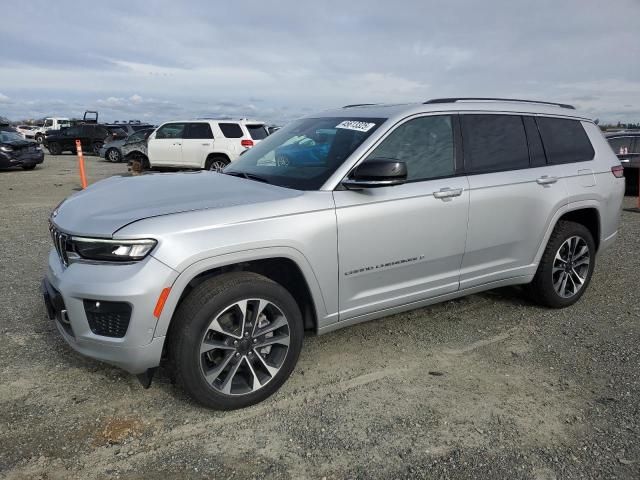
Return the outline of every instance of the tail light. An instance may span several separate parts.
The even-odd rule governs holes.
[[[248,139],[245,139],[241,141],[241,145],[244,147],[248,147],[247,148],[255,146],[253,141]]]
[[[613,175],[617,178],[624,178],[624,168],[620,165],[616,166],[611,167],[611,171]]]

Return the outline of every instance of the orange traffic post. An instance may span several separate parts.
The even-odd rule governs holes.
[[[82,150],[81,141],[76,139],[76,145],[78,160],[81,183],[83,189],[87,189],[87,181],[85,171],[84,159]]]

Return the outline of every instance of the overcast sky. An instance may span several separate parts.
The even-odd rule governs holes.
[[[259,1],[98,1],[29,1],[4,3],[0,20],[0,116],[18,119],[56,115],[78,117],[87,109],[98,109],[103,120],[138,119],[159,122],[172,119],[211,116],[247,117],[282,123],[314,111],[358,102],[405,102],[445,96],[495,96],[540,99],[573,103],[592,117],[610,121],[640,121],[640,0],[419,1]]]

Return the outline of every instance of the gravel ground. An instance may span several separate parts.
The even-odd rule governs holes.
[[[38,288],[50,246],[46,220],[53,207],[78,186],[74,156],[48,156],[36,171],[0,171],[0,278],[3,302],[0,311],[0,477],[9,478],[192,478],[470,478],[545,478],[640,478],[640,297],[637,285],[640,268],[640,213],[623,212],[620,239],[612,250],[599,257],[592,284],[579,304],[559,312],[540,308],[523,300],[517,289],[502,289],[363,324],[320,337],[307,337],[297,370],[277,395],[257,406],[228,413],[207,411],[192,403],[161,371],[149,390],[143,390],[133,376],[74,354],[64,343],[46,316]],[[90,181],[125,172],[127,167],[90,157],[86,162]]]

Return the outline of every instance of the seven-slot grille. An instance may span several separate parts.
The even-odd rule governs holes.
[[[67,250],[70,236],[66,234],[61,232],[50,222],[49,228],[53,242],[55,248],[64,266],[68,266],[68,255]]]

